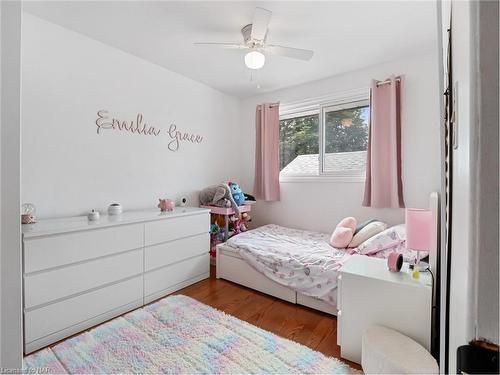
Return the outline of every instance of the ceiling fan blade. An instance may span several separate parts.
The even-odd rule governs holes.
[[[257,40],[263,40],[265,39],[269,23],[271,18],[272,12],[263,8],[256,7],[252,24],[251,38]]]
[[[247,48],[245,45],[237,43],[213,43],[195,42],[194,45],[199,46],[209,46],[226,49],[243,49]]]
[[[289,47],[287,47],[276,45],[266,45],[264,50],[270,53],[291,58],[303,60],[307,61],[311,59],[314,53],[314,51]]]

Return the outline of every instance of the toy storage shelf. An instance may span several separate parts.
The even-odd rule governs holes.
[[[211,213],[214,214],[218,214],[227,216],[234,215],[235,211],[231,208],[219,207],[202,205],[199,207],[203,208],[210,209]],[[251,211],[251,205],[247,204],[244,205],[240,206],[239,207],[240,213],[249,212]]]
[[[234,209],[230,208],[211,206],[202,205],[199,207],[209,209],[211,212],[211,214],[215,214],[224,215],[224,224],[225,228],[224,241],[225,242],[228,240],[229,236],[229,216],[234,215],[235,213]],[[245,204],[241,206],[239,206],[240,213],[250,212],[251,210],[251,205],[249,204]]]

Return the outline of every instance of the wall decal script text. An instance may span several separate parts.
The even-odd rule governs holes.
[[[136,119],[131,121],[122,120],[110,117],[108,110],[99,110],[97,113],[97,118],[95,122],[97,129],[97,134],[100,134],[101,130],[114,130],[125,131],[137,134],[158,136],[162,133],[161,129],[150,125],[143,121],[143,116],[141,113],[137,114]],[[203,136],[180,131],[175,124],[171,124],[166,134],[171,139],[168,144],[167,148],[171,151],[176,151],[179,149],[181,142],[200,143],[203,141]]]
[[[150,126],[146,123],[143,123],[143,115],[139,113],[136,118],[136,121],[133,120],[129,122],[120,120],[115,118],[110,118],[108,111],[104,110],[100,110],[96,113],[98,117],[95,122],[97,126],[97,133],[100,134],[101,129],[109,129],[132,132],[133,133],[158,136],[160,134],[161,130],[154,127]]]

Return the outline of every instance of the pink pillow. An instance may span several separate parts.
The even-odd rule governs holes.
[[[347,217],[343,219],[342,219],[337,226],[338,227],[350,228],[351,229],[354,231],[355,231],[357,224],[357,220],[353,217]]]
[[[331,236],[330,241],[330,245],[336,248],[346,248],[352,240],[357,223],[356,219],[352,217],[347,217],[342,219],[337,226]]]
[[[337,227],[334,231],[330,239],[330,245],[336,248],[346,248],[349,244],[352,239],[353,235],[353,230],[349,228],[341,227]]]

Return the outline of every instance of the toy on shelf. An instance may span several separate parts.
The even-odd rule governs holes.
[[[199,195],[199,201],[202,206],[211,206],[227,208],[232,207],[237,214],[240,214],[238,206],[233,197],[232,192],[228,184],[222,182],[221,184],[210,186],[202,190]]]
[[[199,207],[210,209],[212,218],[212,223],[217,223],[225,235],[224,236],[223,242],[227,241],[230,236],[234,234],[231,230],[230,224],[232,223],[231,217],[243,218],[243,214],[251,211],[251,204],[246,204],[238,208],[242,216],[237,216],[235,212],[232,208],[228,208],[209,206],[202,205]],[[247,226],[249,221],[244,221]],[[245,217],[249,217],[248,215]]]
[[[245,198],[245,197],[240,187],[237,183],[229,182],[228,184],[230,188],[232,196],[237,205],[240,206],[244,204]]]
[[[241,217],[237,217],[236,215],[232,215],[231,217],[230,215],[229,231],[233,233],[235,235],[240,233],[244,231],[245,231],[243,226],[242,228],[242,222]]]
[[[244,231],[248,230],[249,226],[249,224],[252,220],[251,215],[246,212],[241,215],[242,217],[242,222],[240,226],[243,226],[243,231]]]
[[[210,256],[214,258],[216,256],[215,249],[215,248],[217,244],[217,240],[218,236],[221,231],[221,229],[217,223],[213,223],[210,227]]]
[[[243,212],[240,217],[235,216],[237,215],[232,215],[230,218],[229,233],[238,234],[247,231],[250,223],[251,219],[250,215],[246,212]]]

